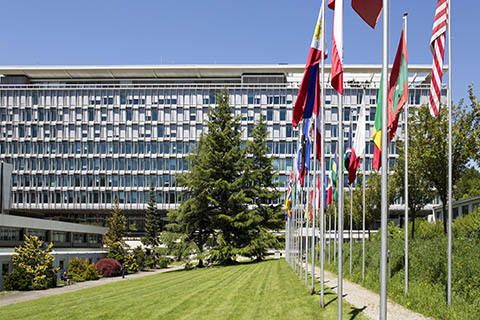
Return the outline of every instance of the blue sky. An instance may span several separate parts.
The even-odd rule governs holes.
[[[240,1],[218,0],[189,1],[173,0],[100,0],[64,1],[56,0],[3,1],[0,23],[0,65],[114,65],[137,64],[208,64],[305,63],[313,31],[321,1],[305,0],[244,0]],[[467,95],[467,85],[475,83],[474,92],[479,95],[480,66],[476,56],[480,48],[477,33],[480,28],[475,27],[480,6],[476,1],[454,1],[452,6],[453,90],[454,102]],[[409,62],[413,64],[431,64],[432,60],[429,45],[436,0],[404,0],[390,2],[390,63],[393,59],[400,35],[403,13],[408,12],[408,40]],[[381,63],[382,20],[374,31],[362,21],[351,8],[350,1],[346,0],[344,20],[344,63]],[[327,10],[327,38],[331,40],[332,11]]]

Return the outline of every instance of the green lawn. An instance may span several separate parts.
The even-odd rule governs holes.
[[[272,260],[259,263],[246,263],[234,266],[186,271],[176,271],[113,283],[97,287],[16,304],[0,308],[1,319],[137,319],[302,319],[336,319],[336,296],[330,291],[326,292],[327,309],[322,310],[319,306],[319,295],[311,295],[284,260]],[[344,303],[344,319],[366,319],[359,311]]]

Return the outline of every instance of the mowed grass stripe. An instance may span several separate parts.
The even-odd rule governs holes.
[[[192,272],[210,275],[206,281],[199,281],[197,278],[187,286],[176,288],[179,298],[173,305],[169,305],[169,307],[163,315],[168,319],[180,319],[185,317],[190,318],[196,313],[201,318],[205,313],[206,305],[209,301],[213,303],[213,307],[224,301],[220,293],[223,290],[231,291],[232,286],[234,282],[242,278],[243,274],[247,271],[242,268],[222,267],[204,270],[196,270]]]
[[[249,275],[249,270],[243,266],[238,266],[232,267],[219,268],[216,270],[215,277],[211,278],[212,290],[199,292],[199,294],[189,301],[187,301],[186,307],[177,314],[179,319],[205,318],[207,314],[205,310],[210,310],[208,314],[223,314],[225,307],[229,308],[229,305],[226,301],[226,296],[233,291],[236,292],[238,289],[236,284],[240,281],[245,281]]]
[[[328,308],[323,310],[319,308],[319,295],[311,295],[284,260],[277,260],[258,263],[251,263],[225,267],[187,271],[178,271],[154,275],[142,278],[127,280],[69,293],[35,300],[0,308],[0,319],[136,319],[298,319],[329,319],[336,318],[336,300],[329,304]],[[351,308],[345,303],[344,319],[351,319]],[[362,314],[354,319],[365,319]]]

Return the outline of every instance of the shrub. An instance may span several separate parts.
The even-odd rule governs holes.
[[[159,268],[164,268],[168,267],[168,266],[170,262],[170,258],[162,256],[158,259],[158,264]]]
[[[136,260],[135,261],[135,257],[133,253],[128,253],[125,258],[125,269],[127,274],[130,274],[135,273],[139,271],[139,267]]]
[[[105,277],[110,277],[119,276],[121,273],[121,267],[120,263],[116,260],[111,258],[106,258],[98,261],[95,267],[98,273],[99,274]]]
[[[87,263],[83,262],[81,258],[76,257],[72,259],[69,259],[68,264],[68,275],[71,276],[73,281],[76,282],[82,282],[86,280],[84,276],[84,274],[87,268]]]
[[[91,280],[98,280],[100,277],[94,264],[93,263],[91,264],[86,264],[86,268],[83,274],[83,278],[88,281]]]
[[[12,262],[19,271],[19,273],[25,273],[27,278],[30,279],[31,283],[30,289],[45,289],[56,286],[56,274],[60,268],[53,268],[54,257],[50,253],[54,244],[51,243],[44,247],[44,242],[35,236],[30,236],[32,237],[25,236],[25,240],[23,246],[17,247],[15,249],[16,255],[12,255]]]
[[[421,239],[432,239],[441,236],[443,236],[443,225],[441,221],[437,221],[433,223],[429,222],[425,220],[421,220],[418,224],[418,226],[415,231],[415,237],[417,237]]]
[[[133,250],[133,254],[137,264],[139,270],[143,270],[145,267],[146,254],[145,253],[140,246],[138,246],[134,249]]]
[[[469,214],[461,217],[456,218],[452,226],[452,230],[455,237],[460,238],[473,238],[480,239],[480,208],[478,208]]]
[[[32,290],[32,279],[28,273],[24,269],[16,268],[10,273],[4,277],[4,286],[7,291],[19,290],[21,291]]]
[[[123,263],[125,259],[125,251],[122,246],[123,245],[112,245],[110,248],[108,255],[107,253],[107,258],[111,258],[114,259],[120,263]]]

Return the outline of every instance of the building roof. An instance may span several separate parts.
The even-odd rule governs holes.
[[[139,65],[95,66],[0,66],[0,75],[22,75],[32,79],[101,79],[170,78],[196,78],[239,77],[245,74],[253,73],[256,74],[276,74],[281,73],[285,74],[298,73],[303,73],[305,66],[298,64],[243,64],[221,65]],[[381,70],[381,64],[346,64],[344,67],[344,73],[379,73]],[[431,65],[412,65],[409,65],[409,73],[414,74],[430,74],[431,70]],[[325,64],[326,73],[330,73],[330,65]],[[449,67],[444,67],[445,72]]]
[[[49,220],[18,216],[9,215],[5,214],[0,214],[0,227],[26,228],[31,229],[50,230],[55,231],[74,232],[85,233],[100,234],[104,234],[107,230],[107,228],[98,226],[89,225]]]

